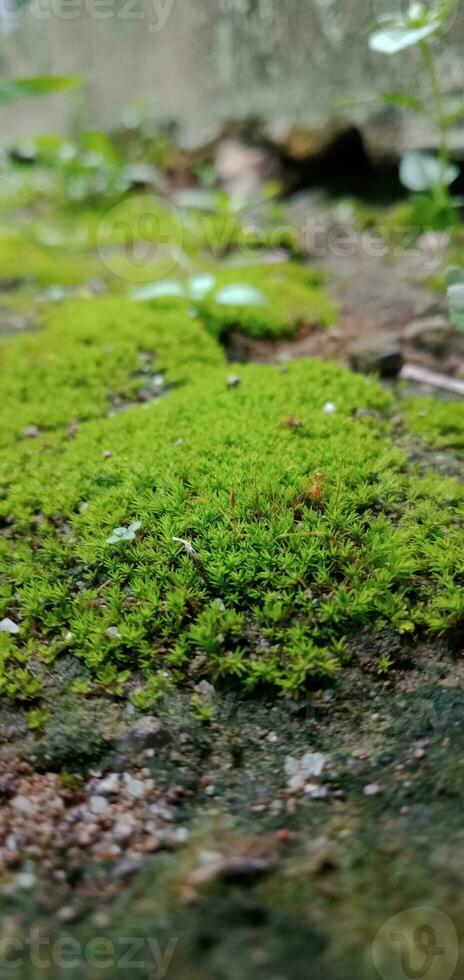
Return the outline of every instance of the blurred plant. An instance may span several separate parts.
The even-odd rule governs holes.
[[[370,36],[369,45],[372,51],[393,55],[408,48],[417,47],[421,55],[425,74],[430,86],[430,100],[425,100],[403,91],[385,92],[381,97],[384,104],[400,106],[423,117],[432,123],[436,129],[439,140],[439,156],[415,152],[407,153],[402,159],[399,176],[404,186],[413,193],[412,201],[417,222],[422,227],[430,227],[438,230],[450,228],[455,224],[456,206],[463,202],[451,196],[450,187],[459,175],[459,168],[450,161],[449,136],[451,128],[464,114],[464,104],[452,113],[447,112],[442,88],[437,70],[433,41],[442,34],[452,13],[461,0],[433,0],[427,6],[422,2],[411,2],[406,18],[387,16],[380,27]]]
[[[450,267],[446,272],[449,316],[452,323],[459,331],[464,332],[464,267]]]
[[[73,89],[82,83],[81,76],[34,76],[0,81],[0,109],[7,106],[32,97],[43,96]]]

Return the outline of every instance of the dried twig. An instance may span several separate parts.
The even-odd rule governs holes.
[[[427,370],[415,365],[409,364],[405,364],[400,375],[401,379],[413,381],[459,394],[464,397],[464,382],[454,378]]]

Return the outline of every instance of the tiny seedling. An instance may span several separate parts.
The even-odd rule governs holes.
[[[411,2],[406,17],[387,16],[369,38],[370,50],[392,56],[412,47],[419,48],[425,75],[429,84],[429,98],[421,98],[404,91],[384,92],[381,97],[383,104],[399,106],[424,118],[434,126],[438,137],[439,151],[437,156],[416,152],[409,152],[403,157],[400,168],[400,178],[403,184],[413,195],[412,201],[419,226],[441,230],[450,228],[455,224],[456,208],[462,201],[452,197],[450,188],[461,172],[450,160],[450,132],[455,123],[464,115],[464,104],[451,113],[446,108],[444,95],[435,57],[435,43],[449,23],[449,19],[460,0],[433,0],[429,3]]]

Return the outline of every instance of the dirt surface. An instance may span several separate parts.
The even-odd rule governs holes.
[[[464,338],[456,332],[437,349],[413,343],[407,336],[407,327],[436,317],[446,321],[447,308],[445,294],[433,293],[423,278],[441,267],[432,260],[424,242],[422,252],[419,244],[411,254],[399,256],[389,252],[386,256],[372,257],[357,249],[356,255],[339,257],[328,252],[318,261],[329,273],[328,292],[336,302],[340,311],[337,325],[329,330],[322,329],[309,323],[302,329],[298,338],[254,339],[235,332],[228,339],[228,352],[231,360],[252,361],[263,363],[283,362],[300,357],[320,357],[339,360],[350,366],[350,353],[358,347],[368,346],[374,341],[380,352],[392,346],[400,349],[403,360],[434,371],[460,377],[464,369]]]
[[[28,808],[43,829],[34,842],[43,852],[33,866],[12,866],[1,884],[3,976],[11,976],[8,958],[20,962],[20,977],[167,977],[224,980],[307,977],[370,980],[377,976],[373,962],[380,930],[398,913],[408,936],[408,910],[427,905],[451,917],[459,933],[464,920],[459,857],[464,847],[461,815],[464,787],[463,748],[462,671],[445,647],[402,644],[402,665],[382,680],[371,667],[380,649],[391,649],[392,637],[385,633],[357,638],[353,666],[332,689],[313,690],[300,703],[242,699],[232,692],[207,691],[215,720],[206,725],[193,718],[181,697],[168,700],[152,722],[156,749],[146,733],[135,742],[127,718],[120,717],[120,731],[95,769],[72,779],[31,772],[26,763],[3,784],[4,814],[14,814],[9,832],[21,839]],[[120,841],[119,856],[94,846],[96,838],[105,839],[122,819],[137,829]],[[140,848],[138,832],[150,810],[157,809],[157,844]],[[73,842],[78,861],[65,846],[62,829],[77,820],[78,839]],[[135,974],[122,954],[137,939],[140,966]],[[166,973],[157,972],[155,948],[167,954]],[[45,829],[60,810],[60,827]],[[37,941],[41,938],[42,967],[37,967]],[[67,961],[60,955],[68,942]]]

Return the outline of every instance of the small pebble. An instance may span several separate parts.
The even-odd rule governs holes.
[[[8,634],[14,635],[19,634],[20,630],[19,626],[7,617],[0,621],[0,632],[10,633]]]
[[[364,796],[369,797],[377,796],[382,793],[382,788],[379,784],[373,783],[374,784],[369,784],[364,787],[363,792]]]
[[[109,627],[106,631],[106,636],[110,639],[119,639],[121,636],[120,632],[118,628],[113,626],[114,627]]]
[[[32,813],[34,809],[33,805],[27,797],[21,795],[17,795],[11,800],[11,804],[12,808],[20,814],[28,815]]]
[[[17,885],[21,890],[28,891],[32,890],[36,882],[36,877],[34,873],[30,871],[22,871],[17,874],[15,879]]]
[[[56,912],[56,917],[57,921],[64,924],[72,922],[76,920],[77,916],[77,911],[74,907],[70,906],[64,906]]]
[[[108,803],[104,796],[97,795],[91,797],[89,803],[90,807],[90,811],[95,815],[101,814],[105,812],[108,807]]]
[[[123,842],[129,840],[133,836],[134,832],[134,828],[132,824],[127,821],[119,820],[115,825],[113,829],[113,833],[116,840]]]
[[[123,778],[127,791],[130,796],[141,799],[145,796],[145,786],[142,780],[136,779],[125,772]]]
[[[117,793],[119,789],[120,784],[119,775],[115,773],[110,774],[100,782],[96,788],[97,793],[105,796],[108,795],[112,795]]]
[[[24,428],[21,433],[21,438],[25,439],[30,438],[37,438],[41,434],[39,429],[36,425],[31,425]]]

